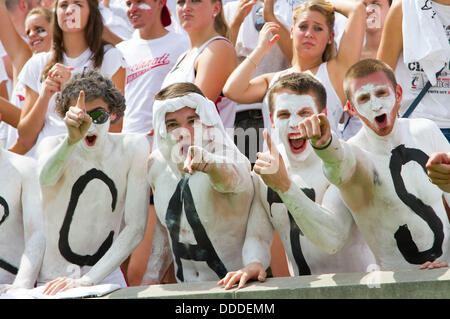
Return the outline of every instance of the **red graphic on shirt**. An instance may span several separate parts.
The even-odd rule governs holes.
[[[130,74],[127,76],[126,83],[127,84],[144,74],[149,71],[157,67],[165,65],[168,65],[170,62],[169,58],[170,54],[166,53],[160,57],[156,57],[152,59],[147,60],[131,66],[129,70]]]

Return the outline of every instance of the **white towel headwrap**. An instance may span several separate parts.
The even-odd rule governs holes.
[[[174,112],[184,107],[188,107],[193,108],[203,124],[207,126],[215,126],[220,125],[223,129],[223,124],[219,115],[213,102],[197,93],[190,93],[181,97],[163,100],[155,100],[153,107],[153,119],[155,126],[155,134],[160,135],[163,139],[167,135],[165,123],[165,117],[166,113]]]
[[[170,112],[174,112],[183,108],[184,107],[189,107],[194,109],[202,124],[209,127],[213,127],[219,131],[221,136],[219,138],[216,142],[222,143],[225,148],[230,149],[238,150],[230,136],[227,134],[222,121],[213,102],[197,93],[190,93],[181,97],[163,100],[155,100],[153,107],[153,117],[155,140],[154,149],[159,148],[164,149],[165,140],[167,136],[165,121],[165,115]]]
[[[403,22],[402,21],[403,36],[403,52],[405,65],[412,62],[419,62],[431,84],[435,85],[437,81],[436,77],[436,73],[443,68],[448,61],[450,54],[450,46],[442,24],[438,16],[433,8],[433,2],[430,0],[402,0]]]

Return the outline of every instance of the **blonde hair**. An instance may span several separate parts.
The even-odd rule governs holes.
[[[43,16],[48,23],[51,23],[52,21],[52,12],[48,9],[44,7],[36,7],[29,11],[26,16],[26,20],[30,17],[34,15],[38,15]]]
[[[219,1],[221,5],[220,13],[215,17],[214,24],[214,28],[217,33],[218,33],[222,36],[230,40],[230,30],[225,18],[223,8],[223,4],[221,0],[210,0],[214,3]]]
[[[293,12],[293,19],[294,25],[297,23],[299,14],[303,12],[310,11],[315,11],[320,13],[324,16],[326,20],[326,24],[330,35],[334,29],[335,17],[335,13],[333,5],[329,2],[324,0],[310,0],[302,3],[295,8]],[[334,41],[332,41],[330,45],[328,43],[322,55],[322,61],[326,62],[332,59],[336,55],[336,50]]]

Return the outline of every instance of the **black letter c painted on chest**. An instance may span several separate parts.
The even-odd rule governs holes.
[[[64,258],[71,263],[81,266],[93,266],[106,252],[111,246],[113,241],[114,231],[111,231],[106,239],[94,255],[79,255],[73,252],[70,247],[68,238],[71,224],[76,207],[80,196],[89,182],[95,179],[98,179],[102,181],[109,187],[112,197],[111,207],[114,212],[117,200],[117,190],[113,181],[105,174],[101,171],[96,169],[91,169],[79,178],[74,184],[72,190],[68,208],[67,209],[63,224],[60,231],[59,246],[59,250]]]

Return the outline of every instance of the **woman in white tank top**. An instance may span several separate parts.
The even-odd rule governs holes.
[[[233,127],[235,115],[235,103],[222,95],[222,89],[228,77],[237,65],[237,60],[235,50],[232,44],[228,39],[228,27],[225,22],[221,0],[178,0],[176,8],[180,24],[189,36],[191,47],[188,51],[181,55],[174,67],[166,77],[162,85],[162,88],[178,82],[190,82],[196,84],[208,99],[215,102],[217,109],[226,128]]]
[[[343,114],[346,100],[342,84],[345,73],[348,68],[359,60],[364,39],[366,24],[366,14],[365,7],[362,2],[346,0],[310,0],[304,2],[295,8],[293,15],[294,23],[290,31],[293,49],[293,58],[292,67],[280,72],[284,74],[292,72],[309,72],[315,75],[326,88],[327,96],[327,115],[334,131],[339,133],[338,124]],[[236,69],[231,75],[224,87],[224,94],[231,99],[239,103],[254,103],[263,101],[274,76],[278,77],[282,74],[272,73],[263,74],[252,79],[252,74],[263,57],[280,37],[276,35],[272,36],[271,33],[282,27],[272,23],[266,23],[260,33],[257,47]],[[348,18],[346,26],[340,42],[339,49],[336,54],[333,29],[335,10]],[[270,128],[268,107],[264,104],[263,113],[266,128]]]

